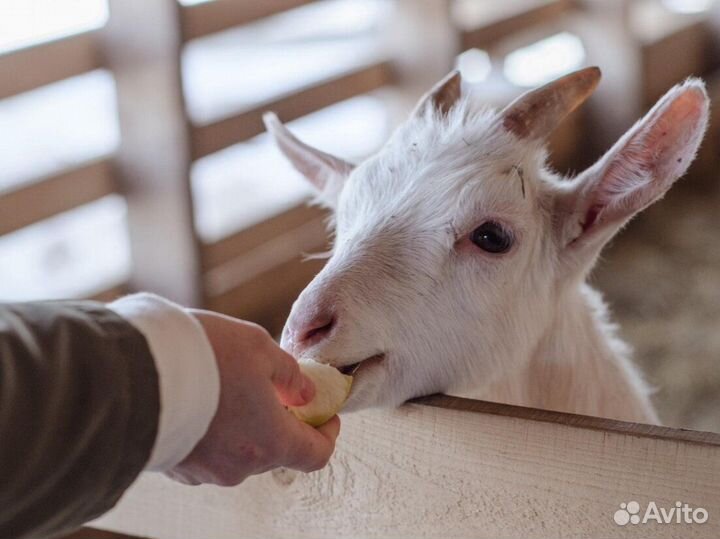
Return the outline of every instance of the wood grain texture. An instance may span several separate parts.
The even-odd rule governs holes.
[[[463,20],[458,21],[462,30],[461,41],[463,50],[474,48],[485,49],[491,47],[501,40],[511,35],[533,27],[537,27],[554,20],[559,16],[566,13],[575,7],[572,0],[539,1],[535,0],[526,0],[522,3],[512,4],[506,3],[504,8],[512,11],[509,15],[503,16],[499,15],[484,23],[470,28]]]
[[[93,293],[87,298],[95,301],[106,302],[110,302],[115,300],[124,295],[128,294],[130,291],[126,283],[121,283]]]
[[[229,262],[206,273],[204,279],[206,294],[210,297],[219,297],[238,286],[248,282],[284,264],[305,256],[309,253],[315,253],[327,250],[328,244],[325,220],[321,218],[310,221],[265,241],[253,249],[247,251],[241,256]]]
[[[0,99],[31,90],[48,84],[102,67],[102,60],[97,48],[97,31],[90,31],[0,54]]]
[[[181,76],[180,6],[176,0],[109,0],[110,18],[100,35],[107,64],[113,72],[116,84],[121,141],[115,160],[118,182],[128,204],[128,225],[133,264],[129,285],[134,290],[151,290],[185,305],[198,306],[202,301],[199,242],[195,230],[190,181],[190,127],[186,112]]]
[[[110,160],[99,160],[28,183],[7,191],[0,191],[0,235],[6,234],[35,223],[117,192]]]
[[[225,119],[206,125],[195,127],[193,133],[193,159],[198,159],[264,132],[265,130],[261,115],[267,111],[275,111],[285,123],[338,102],[379,88],[392,82],[392,70],[389,62],[382,62],[355,70],[318,82],[307,87],[264,103]]]
[[[163,539],[261,537],[265,538],[426,537],[478,538],[483,537],[715,537],[720,533],[720,447],[718,434],[689,432],[439,396],[410,403],[395,411],[369,411],[343,417],[343,429],[336,453],[327,469],[308,475],[279,471],[252,478],[237,488],[184,487],[157,476],[143,476],[114,511],[94,524],[100,527]],[[704,524],[642,524],[619,527],[612,519],[621,502],[637,501],[644,507],[650,500],[667,509],[679,500],[707,510],[711,518]]]
[[[272,216],[248,228],[240,230],[222,239],[204,244],[202,248],[203,264],[203,270],[208,271],[227,263],[289,231],[297,228],[313,220],[324,219],[328,218],[328,212],[320,207],[308,205],[305,200],[298,205],[280,214]]]
[[[302,255],[296,254],[291,259],[244,282],[218,296],[207,298],[207,308],[236,317],[253,321],[263,326],[272,334],[279,334],[289,313],[293,302],[312,279],[322,268],[324,261],[320,260],[303,261]]]
[[[182,15],[182,25],[184,40],[190,40],[237,26],[249,23],[261,18],[266,17],[313,2],[314,0],[265,0],[260,2],[256,0],[216,0],[212,2],[202,3],[183,7]]]

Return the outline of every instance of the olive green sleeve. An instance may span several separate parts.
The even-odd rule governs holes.
[[[116,313],[95,302],[44,302],[0,305],[0,539],[17,539],[54,536],[75,528],[110,509],[142,470],[150,455],[157,432],[159,411],[158,377],[149,346],[141,333]]]

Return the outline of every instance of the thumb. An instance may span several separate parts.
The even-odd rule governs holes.
[[[291,406],[301,406],[310,402],[315,397],[315,386],[311,379],[310,379],[302,373],[297,362],[293,357],[282,350],[278,350],[277,355],[273,363],[271,375],[272,382],[283,404]]]

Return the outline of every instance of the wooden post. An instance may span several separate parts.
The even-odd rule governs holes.
[[[595,153],[599,154],[612,144],[642,113],[641,69],[642,63],[640,52],[631,30],[629,16],[630,4],[625,0],[583,0],[581,3],[586,15],[577,19],[574,27],[587,47],[587,65],[599,65],[603,73],[602,79],[589,104],[592,109],[590,120],[593,126],[593,137],[595,141]]]
[[[446,0],[398,0],[395,4],[395,13],[386,29],[385,40],[388,51],[392,59],[395,79],[391,110],[396,121],[404,120],[409,110],[411,110],[418,98],[453,69],[456,57],[460,52],[460,32],[454,27],[451,17],[451,3]]]
[[[182,90],[180,56],[182,45],[180,6],[176,0],[109,0],[110,19],[101,36],[106,63],[116,79],[119,120],[122,140],[117,157],[117,168],[121,190],[127,198],[129,227],[133,267],[130,283],[131,289],[153,291],[186,305],[199,305],[202,299],[198,240],[195,232],[189,176],[190,166],[190,129]]]

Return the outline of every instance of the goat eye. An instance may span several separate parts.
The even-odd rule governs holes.
[[[478,247],[487,252],[496,254],[505,252],[509,250],[513,243],[512,235],[506,231],[500,224],[492,221],[488,221],[476,228],[472,233],[470,237],[471,241]]]

